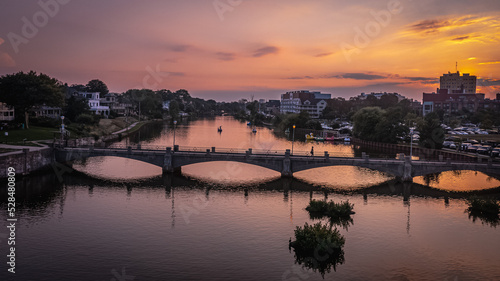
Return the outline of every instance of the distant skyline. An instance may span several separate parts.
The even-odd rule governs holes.
[[[186,89],[195,97],[225,101],[232,101],[253,96],[257,99],[279,99],[283,92],[297,90],[314,90],[329,93],[334,97],[350,98],[364,92],[397,92],[409,98],[422,100],[422,92],[434,92],[439,86],[439,78],[442,74],[455,71],[457,61],[460,73],[469,73],[478,77],[477,93],[485,93],[487,98],[494,98],[500,89],[500,0],[467,1],[463,0],[386,0],[382,1],[364,0],[357,1],[333,0],[304,1],[300,0],[232,0],[147,1],[115,0],[42,0],[38,1],[1,1],[0,8],[0,75],[32,70],[47,74],[69,84],[84,84],[93,79],[99,79],[106,83],[111,92],[122,92],[132,88],[168,89],[173,90]]]

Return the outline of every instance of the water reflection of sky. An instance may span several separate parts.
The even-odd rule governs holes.
[[[128,180],[133,179],[148,178],[160,175],[162,174],[162,168],[160,167],[136,160],[118,157],[111,157],[96,157],[90,158],[84,161],[76,161],[73,165],[74,169],[96,177],[110,179],[117,179]]]
[[[466,170],[461,171],[449,171],[434,175],[430,175],[417,177],[414,178],[414,182],[420,184],[429,186],[435,188],[451,191],[470,191],[493,188],[500,187],[500,180],[489,176],[481,172]]]
[[[312,222],[305,210],[311,196],[309,192],[290,191],[286,198],[282,192],[270,191],[250,191],[247,197],[243,191],[221,190],[203,190],[184,188],[166,189],[135,185],[129,192],[125,187],[113,187],[100,183],[91,187],[84,185],[67,185],[64,192],[55,199],[42,223],[40,218],[30,210],[20,213],[19,233],[23,243],[19,245],[25,265],[19,273],[19,280],[110,280],[112,268],[120,272],[122,267],[137,280],[282,280],[285,275],[294,280],[288,271],[297,269],[293,255],[288,250],[288,241],[297,226]],[[499,253],[498,230],[478,222],[473,223],[464,211],[466,207],[464,200],[450,199],[448,203],[443,199],[412,197],[408,203],[398,196],[354,195],[331,194],[328,198],[337,202],[348,200],[355,205],[354,224],[347,230],[339,230],[346,238],[345,253],[346,263],[324,277],[311,271],[296,271],[308,278],[300,280],[452,280],[497,280]],[[312,192],[313,199],[324,199],[323,192]]]

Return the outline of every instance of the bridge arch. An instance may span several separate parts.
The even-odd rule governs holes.
[[[422,163],[414,162],[412,172],[413,177],[420,176],[424,176],[443,172],[452,171],[456,171],[467,170],[481,172],[485,174],[496,178],[500,178],[500,170],[498,166],[496,167],[488,164],[474,163],[449,163],[451,164],[443,163],[438,163],[431,167]]]
[[[335,163],[327,162],[325,163],[305,165],[298,167],[294,168],[293,171],[294,173],[297,172],[309,170],[317,168],[329,167],[342,166],[347,166],[365,168],[370,170],[379,172],[390,175],[395,177],[399,177],[401,175],[401,171],[397,171],[393,169],[395,168],[390,167],[378,166],[373,165],[364,163],[349,164],[341,163]]]
[[[172,164],[173,168],[181,168],[188,165],[205,163],[216,162],[228,162],[241,163],[264,168],[278,172],[282,172],[282,165],[273,161],[266,162],[258,161],[253,161],[248,159],[242,158],[227,159],[209,158],[193,158],[189,159],[174,159]]]

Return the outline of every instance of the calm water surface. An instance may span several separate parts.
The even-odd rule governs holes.
[[[485,193],[499,197],[499,181],[483,174],[465,171],[414,180],[430,187],[417,184],[400,184],[389,181],[391,177],[374,171],[352,167],[321,168],[296,173],[297,180],[279,179],[279,174],[259,167],[229,162],[191,165],[183,168],[183,176],[161,176],[161,168],[131,160],[111,157],[89,159],[72,167],[93,176],[89,177],[76,172],[65,175],[61,183],[55,175],[34,176],[18,180],[17,272],[14,277],[6,273],[7,266],[2,262],[0,280],[323,280],[322,274],[296,264],[294,252],[288,250],[288,239],[294,235],[294,228],[313,222],[305,210],[311,198],[354,202],[353,226],[339,231],[345,236],[345,262],[324,276],[324,280],[500,280],[500,228],[493,222],[470,217],[466,211],[465,194],[448,193],[443,190],[488,190],[475,192],[481,196]],[[263,128],[254,136],[245,125],[228,118],[201,120],[179,126],[176,131],[176,142],[182,146],[278,150],[288,149],[292,142],[274,136],[270,130]],[[162,146],[172,145],[173,131],[166,125],[152,131],[143,130],[140,137],[142,144]],[[317,152],[324,150],[353,155],[359,152],[350,145],[311,144],[296,142],[293,149],[307,152],[314,145]],[[6,253],[6,230],[0,230],[0,253]],[[134,143],[140,139],[137,135],[123,143]],[[220,136],[215,129],[221,125],[224,131]],[[5,190],[1,190],[2,203],[6,197]],[[5,221],[5,212],[0,212],[0,220]]]

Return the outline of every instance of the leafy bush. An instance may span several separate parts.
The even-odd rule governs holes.
[[[311,219],[320,219],[326,217],[329,219],[330,224],[342,226],[343,228],[347,230],[349,226],[353,223],[353,219],[351,218],[351,214],[354,214],[353,209],[354,205],[349,203],[349,201],[338,203],[331,201],[329,202],[317,200],[312,200],[306,209],[309,213]]]
[[[296,262],[321,273],[323,277],[326,272],[330,272],[332,267],[336,271],[336,265],[345,263],[343,247],[345,243],[345,238],[341,235],[337,229],[332,229],[319,223],[312,225],[306,224],[302,227],[297,227],[295,231],[295,241],[290,243],[290,247],[294,247]]]
[[[349,201],[338,203],[332,201],[328,202],[319,200],[311,200],[306,210],[311,214],[318,215],[322,215],[322,217],[348,217],[352,214],[354,214],[353,209],[354,205],[349,203]]]
[[[90,114],[79,114],[81,115],[77,116],[75,122],[77,123],[90,125],[97,124],[99,119],[95,116]]]
[[[496,200],[492,199],[482,199],[475,197],[468,199],[468,203],[469,207],[468,210],[479,214],[487,215],[491,214],[492,215],[498,215],[500,212],[500,206]]]
[[[500,205],[496,200],[492,199],[482,199],[475,197],[468,199],[468,204],[469,206],[467,210],[470,219],[471,217],[474,223],[479,218],[483,223],[491,225],[493,227],[500,225],[500,219],[499,215],[500,211]]]
[[[312,225],[305,223],[304,227],[297,226],[295,233],[295,239],[294,248],[306,251],[318,251],[329,252],[333,249],[335,250],[339,250],[343,247],[345,242],[345,238],[341,235],[337,229],[333,229],[333,230],[326,226],[319,223]]]
[[[31,120],[31,124],[34,125],[44,127],[56,128],[61,126],[61,121],[62,120],[53,118],[47,117],[38,117],[36,118],[32,118]],[[69,122],[65,122],[66,126],[68,123]]]

